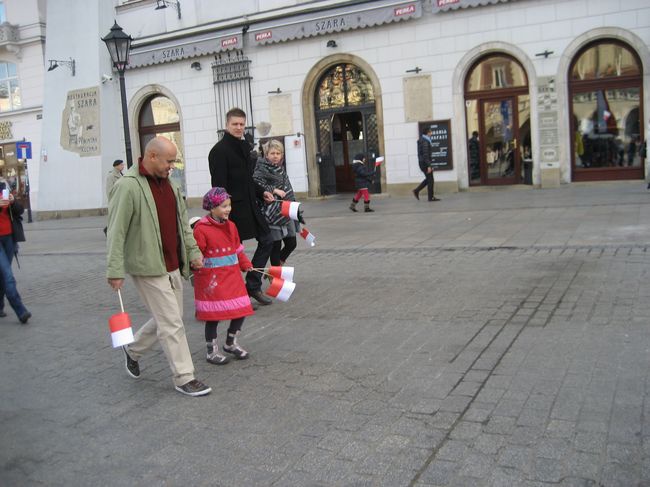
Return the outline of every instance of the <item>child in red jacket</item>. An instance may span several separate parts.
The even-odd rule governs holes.
[[[207,362],[218,365],[228,363],[229,358],[220,353],[217,340],[217,326],[220,320],[231,320],[223,350],[240,360],[247,359],[250,354],[240,346],[237,341],[245,317],[254,314],[241,272],[250,271],[253,266],[246,256],[236,227],[228,218],[231,211],[231,198],[224,188],[214,187],[207,192],[203,200],[203,208],[210,213],[202,218],[194,225],[194,237],[204,257],[204,267],[194,271],[194,287],[196,316],[198,320],[205,321],[205,337],[207,344]]]

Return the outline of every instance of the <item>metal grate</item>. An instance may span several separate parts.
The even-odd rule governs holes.
[[[246,112],[248,125],[245,132],[253,136],[254,128],[252,105],[250,68],[251,60],[246,57],[242,50],[221,53],[215,56],[215,60],[212,65],[218,136],[222,137],[225,130],[226,114],[231,108],[238,107]]]
[[[329,157],[331,153],[330,144],[330,140],[331,124],[329,116],[328,118],[322,119],[319,120],[319,144],[321,155]]]
[[[373,153],[377,156],[381,154],[378,153],[379,149],[378,138],[377,121],[377,117],[375,113],[371,112],[366,114],[365,118],[366,128],[365,132],[367,152]]]

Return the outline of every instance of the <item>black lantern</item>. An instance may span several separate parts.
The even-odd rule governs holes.
[[[115,22],[108,35],[102,38],[108,49],[114,68],[118,70],[119,76],[120,88],[125,145],[127,167],[132,167],[132,156],[126,97],[126,93],[124,75],[125,69],[129,62],[129,54],[132,37],[123,32],[122,28]]]
[[[108,35],[101,39],[106,45],[109,51],[113,65],[120,73],[124,72],[129,61],[129,54],[132,37],[126,34],[119,25],[115,22]]]

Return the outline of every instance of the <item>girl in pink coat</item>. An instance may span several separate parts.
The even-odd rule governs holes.
[[[194,271],[194,287],[196,316],[198,320],[205,321],[205,337],[207,344],[207,362],[218,365],[228,363],[229,358],[219,352],[217,337],[217,326],[220,320],[231,320],[223,350],[240,360],[247,359],[250,354],[237,343],[237,337],[240,332],[245,317],[254,314],[241,272],[246,272],[252,269],[252,264],[245,254],[236,226],[228,218],[231,211],[231,198],[224,188],[214,187],[207,192],[203,200],[203,208],[210,213],[202,218],[194,225],[194,237],[204,257],[204,267]]]

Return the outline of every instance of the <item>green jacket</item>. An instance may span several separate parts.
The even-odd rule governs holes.
[[[107,250],[107,278],[124,278],[126,273],[137,276],[159,276],[167,274],[163,253],[160,229],[155,202],[147,178],[139,174],[138,164],[134,164],[112,189],[108,210]],[[170,180],[176,197],[177,217],[177,226],[179,230],[180,260],[180,271],[184,278],[190,278],[189,261],[202,257],[189,226],[186,206],[178,186]]]

